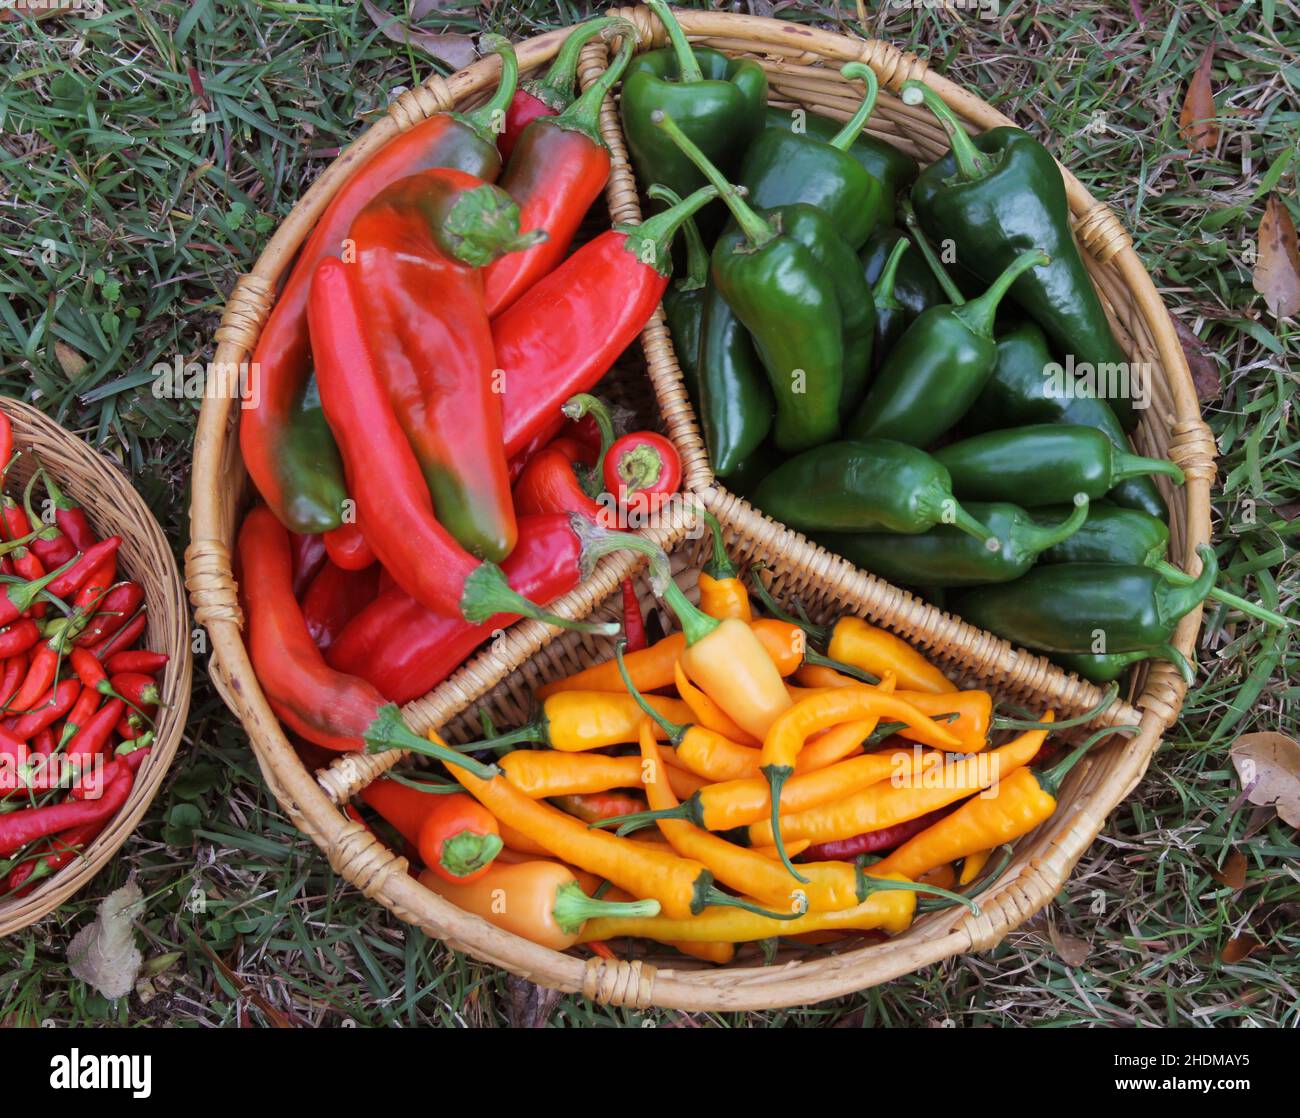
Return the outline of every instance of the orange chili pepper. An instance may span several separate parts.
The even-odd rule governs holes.
[[[740,745],[757,747],[760,743],[748,734],[726,715],[724,711],[689,680],[679,664],[674,664],[674,679],[679,695],[691,710],[694,722],[727,738]]]
[[[629,673],[638,688],[643,692],[652,692],[669,686],[673,683],[675,665],[686,643],[684,633],[678,632],[666,636],[648,648],[628,653],[625,657]],[[538,698],[547,699],[558,693],[572,691],[590,691],[621,692],[625,689],[615,664],[612,659],[536,689]]]
[[[695,513],[707,523],[712,536],[712,556],[699,575],[700,609],[714,619],[736,618],[747,623],[753,618],[748,592],[726,550],[721,525],[711,513],[697,505]]]
[[[501,758],[498,764],[509,781],[531,798],[569,797],[592,793],[604,793],[619,788],[637,788],[642,783],[641,762],[637,756],[613,757],[599,753],[571,753],[549,750],[516,750]],[[690,773],[672,769],[671,778],[674,789],[681,795],[690,795],[702,785],[702,781]]]
[[[627,693],[588,691],[565,691],[547,697],[535,719],[517,729],[485,739],[475,748],[498,748],[523,742],[543,744],[565,752],[587,751],[636,741],[638,724],[642,714],[642,707]],[[651,696],[647,701],[668,720],[685,721],[690,717],[690,708],[679,699]]]
[[[888,670],[895,673],[902,689],[940,693],[956,689],[943,673],[905,641],[856,617],[843,617],[834,625],[828,648],[828,657],[879,676]]]

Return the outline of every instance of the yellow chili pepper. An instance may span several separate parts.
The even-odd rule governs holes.
[[[834,626],[828,648],[828,657],[879,676],[888,671],[895,672],[901,689],[939,693],[957,690],[947,677],[905,641],[856,617],[842,617]]]
[[[637,756],[613,757],[599,753],[569,753],[552,750],[524,750],[513,751],[500,759],[499,766],[510,782],[531,798],[535,799],[607,792],[613,789],[639,787],[642,781],[641,762]],[[704,781],[690,773],[670,766],[670,780],[676,794],[689,796],[703,786]]]
[[[992,853],[994,848],[987,848],[964,856],[962,869],[958,879],[958,884],[964,886],[974,881],[987,863]]]
[[[645,692],[652,692],[671,685],[674,678],[674,668],[685,645],[685,634],[678,632],[666,636],[651,646],[627,654],[626,659],[628,670],[638,688]],[[612,659],[543,686],[536,691],[538,698],[546,699],[555,694],[568,691],[622,692],[624,686]]]
[[[848,838],[914,819],[985,789],[1034,758],[1046,736],[1047,730],[1029,731],[1008,744],[984,754],[961,758],[944,764],[923,763],[897,779],[880,781],[838,801],[799,813],[780,817],[780,831],[784,839],[808,838],[817,844]],[[774,842],[771,820],[749,826],[750,844]]]
[[[588,691],[564,691],[546,698],[536,717],[521,728],[483,740],[476,748],[499,748],[524,742],[538,743],[566,752],[586,751],[636,741],[643,708],[627,693]],[[690,718],[690,709],[681,700],[651,695],[647,700],[665,719],[684,721]]]
[[[687,633],[687,645],[679,659],[683,671],[747,733],[757,740],[762,740],[771,724],[791,705],[781,677],[763,645],[748,625],[734,618],[716,622],[699,613],[698,617],[711,623],[707,628],[691,620]],[[672,605],[671,591],[665,596]],[[683,598],[683,605],[694,610]]]
[[[716,619],[735,618],[747,623],[753,618],[748,592],[726,550],[720,523],[711,513],[697,505],[695,513],[704,520],[710,529],[713,546],[712,557],[699,574],[700,607],[704,613]]]
[[[659,941],[691,957],[719,964],[731,962],[736,953],[735,944],[723,942],[696,941],[696,942],[663,940]],[[631,901],[636,899],[613,886],[607,888],[604,897],[616,901]]]
[[[694,722],[740,745],[755,748],[761,743],[748,734],[726,715],[724,711],[687,678],[679,663],[674,668],[674,680],[680,697],[691,710]]]

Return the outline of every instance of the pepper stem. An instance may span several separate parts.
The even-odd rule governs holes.
[[[575,880],[563,884],[558,888],[552,914],[560,930],[567,935],[577,934],[587,920],[600,917],[653,917],[658,915],[661,907],[659,901],[652,899],[625,902],[598,900],[589,897]]]
[[[636,44],[636,31],[629,21],[614,16],[616,22],[624,25],[619,52],[602,73],[578,98],[555,118],[554,123],[559,127],[580,132],[601,146],[605,146],[599,131],[599,116],[605,99],[615,85],[622,77]]]
[[[910,201],[904,198],[899,204],[899,211],[903,217],[904,223],[920,251],[930,271],[953,307],[962,307],[966,301],[965,296],[957,286],[943,264],[938,258],[920,226]]]
[[[985,338],[992,338],[995,319],[999,305],[1014,282],[1024,273],[1033,267],[1046,266],[1051,260],[1045,253],[1035,249],[1024,252],[1008,265],[983,294],[952,312],[974,333]]]
[[[42,530],[35,530],[23,536],[12,539],[0,545],[0,555],[4,555],[24,547],[29,544],[42,535]]]
[[[662,819],[681,820],[698,824],[698,816],[692,805],[692,800],[688,799],[674,807],[637,812],[603,818],[589,823],[589,829],[601,829],[611,826],[617,825],[616,833],[620,838],[624,836]]]
[[[697,503],[694,507],[695,515],[705,522],[710,531],[712,539],[712,551],[710,559],[702,570],[716,580],[735,579],[738,573],[727,552],[721,525],[715,516],[701,505]]]
[[[875,676],[857,667],[824,655],[812,649],[805,649],[804,658],[806,664],[824,667],[871,685],[877,685],[882,681]]]
[[[561,628],[598,635],[615,635],[619,630],[617,623],[588,622],[563,618],[545,610],[511,588],[501,568],[494,563],[483,561],[466,579],[460,603],[462,615],[472,623],[481,623],[498,614],[516,614]]]
[[[878,309],[903,310],[902,305],[895,295],[897,272],[902,257],[911,244],[906,236],[902,236],[895,244],[878,279],[872,290],[873,301]]]
[[[603,471],[605,459],[615,439],[613,424],[608,407],[597,397],[588,393],[579,393],[569,398],[561,409],[566,417],[575,422],[590,414],[596,423],[601,439],[600,449],[595,463],[589,468],[580,468],[578,472],[580,483],[585,493],[594,499],[603,491]]]
[[[1053,767],[1036,775],[1041,788],[1054,798],[1061,784],[1070,771],[1097,742],[1113,735],[1127,731],[1134,733],[1141,731],[1139,726],[1121,726],[1100,730],[1090,736]]]
[[[1210,592],[1209,597],[1240,610],[1250,616],[1274,626],[1283,627],[1300,623],[1266,607],[1215,586]],[[1188,585],[1195,581],[1192,577],[1166,560],[1158,559],[1152,561],[1149,565],[1168,580],[1177,584]]]
[[[485,737],[472,744],[475,751],[490,750],[502,752],[520,743],[545,744],[549,740],[544,714],[515,729],[502,734],[492,734],[490,720],[485,731]]]
[[[408,750],[438,759],[445,764],[460,766],[483,780],[492,780],[501,771],[494,765],[486,765],[461,753],[440,740],[427,739],[416,734],[404,723],[400,710],[395,703],[387,703],[379,708],[374,719],[362,734],[367,753],[379,753],[394,749]]]
[[[806,884],[810,880],[797,872],[786,850],[780,824],[780,795],[785,782],[794,772],[793,767],[786,765],[765,765],[760,770],[767,779],[770,787],[771,813],[771,825],[773,842],[779,858],[783,865],[798,882]]]
[[[703,289],[707,282],[709,273],[709,254],[694,218],[690,218],[682,225],[686,244],[687,262],[686,274],[675,282],[676,289],[683,292]],[[665,185],[656,183],[649,187],[647,194],[651,199],[664,202],[671,206],[679,204],[682,200],[677,193]]]
[[[443,844],[438,863],[446,872],[456,877],[468,877],[493,861],[505,845],[498,834],[475,832],[467,828],[450,837]]]
[[[615,224],[613,229],[626,235],[625,249],[636,257],[641,263],[654,268],[662,275],[668,275],[671,270],[671,242],[679,228],[705,205],[717,197],[719,192],[714,186],[705,186],[683,199],[679,204],[652,216],[639,225]]]
[[[735,907],[754,914],[774,920],[787,921],[796,919],[803,915],[803,912],[778,913],[764,908],[754,903],[721,891],[714,886],[710,886],[704,893],[706,903],[711,906]]]
[[[688,727],[670,721],[646,701],[634,684],[626,668],[624,656],[627,641],[621,640],[615,644],[615,657],[617,668],[627,690],[644,713],[660,726],[668,736],[669,741],[675,745],[685,733]]]
[[[846,152],[858,137],[873,112],[878,92],[878,79],[870,66],[860,62],[850,62],[840,69],[841,75],[849,79],[862,78],[866,87],[864,99],[855,113],[829,142],[831,146]]]
[[[441,249],[456,260],[471,267],[483,267],[507,254],[527,249],[548,239],[547,233],[539,228],[524,232],[519,229],[520,213],[518,205],[500,188],[486,183],[457,193],[434,231],[435,240]]]
[[[619,25],[631,25],[621,17],[605,16],[577,26],[564,41],[543,78],[525,84],[526,91],[554,110],[563,110],[573,101],[578,67],[582,50],[594,37]],[[630,36],[635,42],[635,29],[631,28]]]
[[[1218,573],[1218,561],[1214,549],[1202,543],[1196,550],[1203,563],[1202,571],[1190,582],[1162,582],[1156,587],[1155,598],[1157,613],[1161,622],[1171,626],[1197,606],[1201,604],[1214,588]]]
[[[1044,719],[1040,721],[1014,719],[998,717],[993,720],[993,727],[1000,729],[1009,729],[1025,731],[1040,730],[1061,730],[1084,725],[1096,718],[1112,705],[1118,697],[1118,684],[1112,684],[1105,692],[1101,700],[1090,710],[1071,719],[1057,722],[1050,711]]]
[[[42,467],[40,471],[47,494],[55,508],[62,511],[70,511],[80,507],[76,501],[64,495],[53,478]]]
[[[943,518],[942,523],[949,523],[974,538],[982,541],[990,552],[1000,551],[1000,543],[990,531],[954,500],[952,506],[951,519]]]
[[[26,613],[37,599],[41,597],[47,586],[81,560],[83,556],[80,552],[58,568],[37,579],[10,586],[7,592],[10,602],[22,613]],[[49,600],[60,602],[52,595],[45,595]]]
[[[811,638],[824,643],[829,640],[832,631],[830,627],[813,625],[804,620],[795,617],[780,607],[763,581],[759,572],[763,564],[759,563],[751,567],[751,579],[756,595],[766,611],[773,619],[801,628]]]
[[[1074,508],[1070,515],[1058,524],[1050,526],[1043,526],[1032,523],[1023,528],[1024,537],[1023,544],[1025,550],[1037,555],[1073,536],[1086,523],[1091,503],[1085,494],[1079,493],[1074,499]]]
[[[704,80],[702,71],[683,30],[665,0],[646,0],[648,6],[660,20],[668,36],[678,64],[679,79],[684,83],[700,82]]]
[[[903,891],[936,895],[969,908],[974,915],[979,915],[981,911],[977,903],[970,898],[941,887],[917,882],[874,877],[866,873],[865,856],[860,856],[855,864],[857,875],[857,895],[860,903],[864,902],[872,893],[887,891]]]
[[[40,538],[47,541],[56,539],[61,533],[59,528],[54,524],[44,525],[41,519],[35,512],[31,502],[33,490],[38,478],[45,476],[43,467],[32,474],[24,490],[23,497],[23,507],[30,525],[43,524],[42,528],[38,530]]]
[[[924,103],[936,117],[947,134],[956,167],[956,178],[965,181],[973,181],[986,177],[992,169],[988,157],[978,149],[960,121],[952,110],[937,92],[921,81],[908,80],[901,86],[901,100],[906,104],[914,107]]]
[[[519,69],[513,45],[507,38],[494,34],[480,35],[479,46],[501,56],[502,64],[501,76],[497,88],[490,99],[482,106],[463,114],[459,117],[483,139],[495,148],[497,135],[503,130],[505,115],[517,89]]]
[[[1167,460],[1133,454],[1112,447],[1112,484],[1137,476],[1150,475],[1163,475],[1172,478],[1179,486],[1185,482],[1185,476],[1182,470],[1174,463]]]
[[[729,182],[698,146],[684,133],[668,113],[660,108],[651,113],[651,122],[663,130],[675,144],[691,161],[717,191],[718,195],[730,210],[750,246],[755,249],[762,247],[778,235],[777,229],[744,201],[740,188]]]

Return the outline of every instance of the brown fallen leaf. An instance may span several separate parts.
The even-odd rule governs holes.
[[[1226,964],[1234,964],[1244,960],[1263,946],[1262,942],[1251,933],[1243,932],[1231,937],[1224,946],[1220,955],[1220,961]]]
[[[1211,871],[1211,877],[1222,885],[1236,892],[1240,891],[1244,888],[1246,881],[1247,860],[1244,854],[1239,851],[1233,851],[1225,861],[1222,869]]]
[[[511,1028],[544,1028],[561,996],[559,991],[542,987],[515,975],[508,975],[507,982],[509,994],[508,1017]]]
[[[1253,274],[1253,286],[1264,298],[1275,318],[1280,319],[1300,314],[1300,246],[1295,225],[1287,208],[1278,195],[1270,193],[1258,231],[1258,255]]]
[[[455,69],[461,69],[475,60],[476,54],[473,41],[468,35],[451,32],[432,32],[413,27],[402,16],[384,12],[371,0],[362,0],[362,5],[374,23],[386,37],[396,42],[417,48]],[[427,14],[429,5],[422,5],[421,14]]]
[[[1275,808],[1279,817],[1290,826],[1300,829],[1300,744],[1287,735],[1271,730],[1240,736],[1230,750],[1233,764],[1251,803]]]
[[[1186,357],[1199,400],[1204,401],[1218,399],[1221,393],[1221,383],[1217,364],[1209,350],[1194,331],[1177,318],[1173,317],[1174,326]]]
[[[1272,506],[1272,510],[1289,522],[1300,516],[1300,501]]]
[[[1189,85],[1179,118],[1180,133],[1193,150],[1212,150],[1219,139],[1219,130],[1214,121],[1216,114],[1211,77],[1215,45],[1212,41],[1205,50]]]
[[[60,340],[55,340],[54,349],[56,358],[65,375],[72,380],[77,379],[88,364],[86,358],[72,347]]]

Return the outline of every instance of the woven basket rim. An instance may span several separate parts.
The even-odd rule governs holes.
[[[231,460],[231,401],[205,399],[195,449],[193,530],[186,571],[197,615],[212,637],[214,683],[245,724],[264,775],[280,803],[346,878],[399,916],[481,959],[548,985],[613,1004],[710,1009],[760,1009],[820,1000],[888,979],[966,950],[991,946],[1011,927],[957,928],[941,939],[906,945],[897,942],[791,967],[726,969],[727,994],[698,974],[579,959],[541,948],[455,909],[406,875],[404,863],[341,813],[319,781],[301,765],[265,701],[243,647],[229,555],[240,476],[225,484],[223,465],[238,475],[237,455]],[[269,305],[277,275],[344,175],[402,127],[411,112],[426,115],[481,92],[495,80],[498,63],[488,58],[446,79],[432,78],[393,107],[389,117],[365,132],[304,194],[249,274],[236,287],[219,331],[217,361],[238,358]],[[683,11],[678,14],[688,35],[724,49],[812,62],[863,60],[874,67],[884,90],[896,90],[910,76],[926,81],[964,118],[980,129],[1011,122],[971,93],[926,72],[925,63],[893,46],[775,20],[710,12]],[[1189,373],[1166,314],[1119,221],[1066,171],[1072,211],[1083,216],[1075,230],[1089,248],[1113,261],[1125,288],[1141,287],[1161,306],[1154,325],[1162,353],[1172,343],[1165,366],[1176,398],[1175,434],[1197,466],[1187,486],[1189,541],[1208,537],[1212,448],[1207,452]],[[1136,750],[1116,803],[1137,783],[1163,728],[1176,714],[1184,688],[1162,675],[1143,716],[1143,749]],[[545,63],[569,30],[561,28],[517,45],[522,68]],[[637,26],[641,48],[662,39],[662,30],[648,8],[613,8]],[[471,664],[453,679],[447,704],[467,703],[483,679],[475,679]],[[596,573],[614,581],[640,564],[617,557]],[[1175,639],[1191,648],[1199,625],[1199,610],[1184,620]],[[509,630],[540,645],[548,630],[526,621]],[[877,964],[868,983],[854,969],[862,952],[875,952]],[[1070,865],[1096,835],[1081,836]],[[677,526],[669,526],[661,543],[671,542]]]
[[[161,680],[163,704],[159,709],[155,745],[139,772],[127,803],[85,851],[83,857],[37,886],[27,897],[0,900],[0,936],[11,934],[45,917],[86,885],[107,864],[136,829],[157,793],[182,741],[191,698],[193,669],[188,605],[185,590],[175,559],[161,526],[119,466],[26,402],[3,396],[0,406],[13,420],[16,448],[30,441],[30,430],[60,447],[77,465],[83,477],[57,476],[60,485],[75,496],[86,478],[113,498],[97,506],[86,501],[86,514],[98,531],[104,527],[106,510],[114,531],[125,539],[121,554],[128,552],[134,539],[151,558],[163,562],[164,594],[147,596],[149,645],[170,655]],[[142,572],[126,569],[143,584]]]

